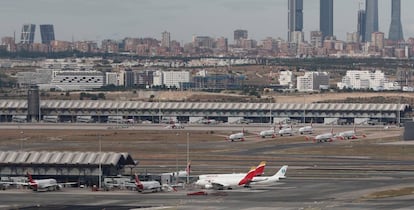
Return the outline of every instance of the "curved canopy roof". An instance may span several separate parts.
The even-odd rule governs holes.
[[[103,101],[95,100],[91,101],[79,100],[41,100],[41,108],[58,109],[82,109],[86,110],[107,109],[121,109],[125,110],[134,109],[157,110],[161,109],[166,110],[242,110],[273,110],[277,111],[292,110],[313,110],[317,111],[321,110],[328,111],[352,111],[356,110],[363,111],[368,111],[372,110],[379,111],[404,111],[410,106],[407,104],[366,104],[344,103],[322,103],[306,104],[272,103],[211,103],[165,102],[150,102],[128,101]],[[15,109],[23,109],[27,108],[27,100],[0,100],[0,109],[14,108]]]
[[[104,166],[129,165],[135,165],[135,163],[131,156],[127,153],[101,152],[60,152],[38,151],[0,151],[0,164],[4,164],[11,165],[9,164],[40,165],[99,165],[100,163]]]

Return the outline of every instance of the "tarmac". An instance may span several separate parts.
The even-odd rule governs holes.
[[[51,192],[35,192],[23,189],[11,189],[0,192],[0,209],[185,209],[206,209],[231,210],[235,209],[252,210],[279,210],[307,210],[330,209],[334,210],[363,209],[414,209],[414,192],[404,194],[392,193],[379,199],[372,195],[376,193],[387,192],[391,190],[399,190],[414,186],[414,161],[411,157],[412,145],[384,145],[380,138],[384,138],[392,132],[383,133],[380,128],[363,128],[371,133],[371,138],[365,143],[360,140],[317,144],[301,141],[290,141],[291,137],[287,137],[280,140],[248,140],[234,143],[203,140],[191,143],[191,149],[198,151],[200,155],[196,161],[199,165],[193,164],[194,174],[207,173],[214,169],[225,172],[248,170],[250,166],[245,163],[256,162],[264,157],[268,157],[268,163],[266,169],[266,175],[271,175],[277,171],[281,165],[289,165],[287,177],[274,185],[266,187],[258,186],[220,191],[212,191],[195,188],[190,185],[175,192],[147,193],[143,194],[132,191],[102,191],[94,192],[88,188],[65,188],[61,191]],[[53,125],[49,126],[29,125],[2,125],[0,129],[91,129],[104,130],[108,129],[108,125]],[[229,129],[236,131],[246,126],[189,126],[183,131],[213,130],[225,132]],[[163,126],[151,125],[117,128],[127,130],[156,130],[162,133],[167,133]],[[53,141],[35,142],[25,143],[25,150],[45,149],[50,143],[53,150]],[[155,163],[164,163],[164,159],[160,158],[152,165],[148,164],[140,166],[144,170],[175,168],[171,165],[160,165]],[[344,150],[361,147],[367,147],[367,153],[352,154]],[[207,195],[190,196],[186,193],[205,191]],[[63,140],[58,140],[62,146],[71,146],[74,142]],[[246,129],[256,132],[265,126],[251,126]],[[20,145],[5,143],[3,148],[12,149]],[[148,162],[151,157],[139,156],[141,162]],[[322,132],[330,127],[322,126],[315,132]],[[203,152],[218,156],[211,160]],[[396,156],[393,152],[399,153],[404,150],[408,154]],[[368,149],[375,146],[381,150],[372,152]],[[185,149],[186,144],[181,142],[178,148]],[[382,146],[388,153],[382,152]],[[314,149],[323,153],[315,153]],[[235,157],[243,157],[242,160]],[[401,132],[396,129],[395,133]]]

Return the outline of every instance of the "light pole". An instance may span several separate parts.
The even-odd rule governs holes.
[[[272,124],[272,99],[273,98],[269,97],[269,114],[270,112],[269,119],[269,123],[271,127]]]
[[[302,95],[304,96],[304,100],[303,107],[304,105],[303,110],[303,123],[306,124],[306,94]]]
[[[189,160],[189,134],[187,131],[187,166],[188,168]],[[186,182],[188,185],[189,181],[189,168],[186,169],[188,170],[186,174],[186,180],[187,178]]]
[[[20,151],[23,151],[23,135],[24,133],[21,129],[20,131],[20,127],[19,125],[20,135]]]
[[[101,186],[102,182],[101,184],[102,172],[102,155],[101,150],[102,152],[101,140],[101,136],[99,133],[99,175],[98,186],[99,188],[97,189],[101,189]]]

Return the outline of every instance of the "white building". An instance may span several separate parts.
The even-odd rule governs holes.
[[[124,78],[123,73],[111,72],[106,72],[105,83],[105,85],[109,85],[122,86],[124,85]]]
[[[153,86],[162,86],[164,84],[163,79],[163,71],[157,70],[159,71],[155,71],[153,75]]]
[[[16,75],[19,87],[27,87],[31,85],[38,84],[47,84],[51,82],[52,78],[53,69],[45,69],[41,68],[43,69],[36,69],[36,72],[18,72]]]
[[[294,78],[293,72],[288,70],[286,71],[281,71],[279,75],[279,83],[280,85],[289,87],[290,89],[293,88]]]
[[[163,74],[163,84],[167,87],[174,87],[179,88],[181,87],[181,83],[186,83],[190,82],[190,76],[191,76],[189,71],[164,71]]]
[[[347,71],[346,75],[342,78],[342,82],[337,83],[337,88],[342,89],[347,88],[359,90],[360,89],[372,89],[377,91],[380,90],[397,90],[401,88],[398,83],[394,82],[390,82],[382,71],[378,70],[374,71],[375,72],[365,70],[359,71],[361,70],[350,70],[352,71]]]
[[[299,76],[297,79],[297,87],[298,91],[304,92],[311,91],[318,91],[322,89],[328,89],[329,87],[329,74],[326,72],[306,72],[304,76]]]
[[[62,91],[81,90],[90,90],[102,87],[105,82],[104,74],[99,71],[53,71],[52,79],[49,84],[40,84],[39,87],[41,89],[48,90],[52,88]]]
[[[155,73],[154,71],[153,81],[153,85],[155,86],[159,86],[164,85],[167,87],[174,87],[179,88],[181,87],[181,83],[186,83],[190,82],[190,79],[191,75],[189,71],[156,71]]]

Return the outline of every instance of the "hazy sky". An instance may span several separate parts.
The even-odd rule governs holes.
[[[225,36],[232,42],[234,29],[248,29],[250,38],[261,40],[269,36],[287,38],[287,19],[288,13],[287,0],[1,0],[0,7],[0,36],[12,36],[15,30],[18,42],[22,24],[26,23],[43,24],[47,23],[54,24],[56,40],[71,40],[73,35],[76,40],[121,39],[125,37],[152,37],[160,39],[162,31],[166,30],[170,32],[173,39],[183,42],[190,42],[192,35],[206,35],[214,37]],[[334,34],[340,39],[345,39],[346,32],[356,32],[357,18],[357,12],[360,0],[334,0]],[[319,0],[304,0],[304,28],[306,39],[310,39],[308,31],[319,30]],[[414,0],[402,0],[402,21],[405,38],[414,36],[414,15],[412,11]],[[380,30],[388,34],[390,20],[391,0],[379,0]],[[40,40],[39,28],[36,28],[36,41]]]

